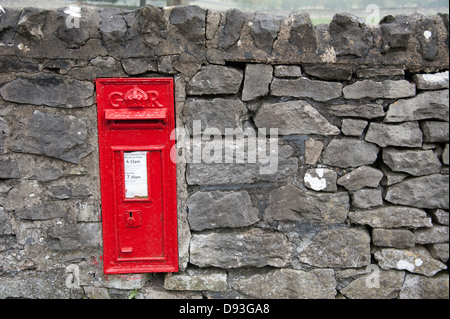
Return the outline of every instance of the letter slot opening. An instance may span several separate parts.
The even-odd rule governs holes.
[[[123,110],[107,109],[105,112],[105,118],[112,129],[129,128],[134,128],[138,127],[143,128],[156,128],[164,126],[167,122],[167,109],[151,109],[141,110],[127,109]]]

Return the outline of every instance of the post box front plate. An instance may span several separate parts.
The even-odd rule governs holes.
[[[104,274],[159,272],[178,272],[178,255],[176,197],[176,167],[170,158],[170,151],[175,141],[170,139],[171,133],[175,126],[173,84],[173,80],[169,78],[157,78],[153,79],[142,78],[96,79],[100,174],[102,205],[103,245]]]

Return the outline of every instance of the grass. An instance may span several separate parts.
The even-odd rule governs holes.
[[[313,25],[325,24],[329,24],[331,22],[332,18],[333,17],[328,17],[330,18],[311,18],[311,19],[313,23]]]
[[[312,21],[314,26],[321,24],[328,24],[332,21],[332,17],[327,17],[329,18],[311,18]],[[375,21],[375,24],[378,24],[381,19],[381,18],[377,21]],[[370,24],[368,20],[367,23],[368,24]]]

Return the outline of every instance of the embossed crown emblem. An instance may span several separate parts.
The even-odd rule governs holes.
[[[115,91],[109,94],[108,99],[111,106],[116,107],[164,107],[164,105],[159,102],[159,91],[145,91],[136,85],[132,86],[134,87],[124,93]]]
[[[125,100],[132,103],[135,102],[142,102],[147,100],[148,99],[148,95],[146,92],[139,88],[135,85],[134,87],[125,93]]]

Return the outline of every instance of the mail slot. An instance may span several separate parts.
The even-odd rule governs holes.
[[[103,261],[105,274],[158,272],[178,272],[177,212],[176,195],[176,164],[171,161],[170,151],[176,141],[170,139],[171,132],[175,128],[173,80],[169,78],[132,78],[106,79],[96,79],[99,152],[102,212],[103,240]]]

